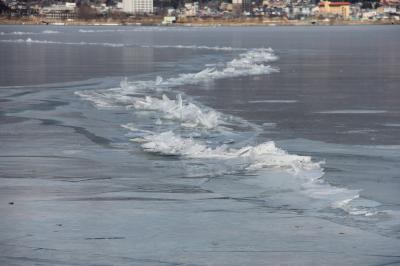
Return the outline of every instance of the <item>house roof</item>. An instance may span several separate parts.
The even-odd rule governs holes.
[[[350,5],[350,3],[348,2],[328,2],[329,6],[343,6]],[[324,6],[324,2],[320,2],[319,5],[320,6]]]

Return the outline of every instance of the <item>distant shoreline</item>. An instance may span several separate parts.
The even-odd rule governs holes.
[[[400,21],[396,20],[368,20],[364,21],[342,20],[316,20],[318,19],[300,20],[275,19],[259,18],[240,18],[226,19],[202,18],[178,19],[177,23],[166,25],[162,25],[162,17],[143,17],[131,19],[103,19],[81,20],[77,19],[73,20],[53,20],[37,17],[12,18],[0,17],[0,25],[60,25],[67,26],[132,26],[136,25],[147,26],[200,26],[208,27],[223,26],[345,26],[368,25],[400,25]]]

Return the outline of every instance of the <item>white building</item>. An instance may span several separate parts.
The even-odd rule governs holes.
[[[377,15],[377,11],[375,10],[365,10],[367,11],[363,11],[362,15],[362,19],[365,20],[372,19],[376,19]]]
[[[232,0],[232,4],[236,9],[238,8],[242,10],[243,11],[249,11],[250,9],[251,4],[251,0]]]
[[[40,14],[45,17],[51,19],[72,19],[76,17],[76,4],[74,3],[67,3],[63,4],[54,4],[50,6],[44,7],[41,9]]]
[[[123,0],[123,11],[127,13],[134,14],[144,14],[153,13],[153,0]]]
[[[66,2],[65,5],[67,8],[76,8],[76,3],[72,3]]]
[[[197,2],[193,2],[195,3],[185,3],[185,8],[184,13],[186,17],[192,17],[196,16],[199,11],[199,3]]]

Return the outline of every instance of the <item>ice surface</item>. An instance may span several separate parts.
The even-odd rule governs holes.
[[[164,27],[165,31],[114,35],[100,30],[129,30],[133,27],[52,27],[36,26],[39,30],[56,29],[66,33],[52,36],[51,41],[70,42],[120,42],[127,45],[136,40],[158,45],[186,44],[213,47],[263,47],[266,43],[279,48],[280,61],[271,64],[280,68],[281,73],[252,78],[247,76],[192,86],[166,84],[170,77],[177,78],[180,74],[210,68],[222,71],[229,61],[248,51],[178,50],[195,48],[160,48],[156,51],[134,47],[120,49],[77,45],[67,54],[62,44],[45,49],[47,44],[18,45],[1,43],[2,61],[6,65],[0,94],[1,178],[0,195],[0,264],[21,266],[29,264],[58,265],[365,265],[394,265],[398,263],[399,233],[399,164],[398,127],[382,125],[398,123],[397,65],[398,29],[391,27],[331,27],[327,28],[253,27],[206,28],[194,33],[187,27],[185,34],[177,34],[179,27]],[[226,131],[202,126],[186,127],[177,118],[166,119],[165,111],[133,108],[134,101],[161,100],[164,93],[173,107],[179,105],[178,94],[182,95],[182,108],[193,103],[204,113],[216,111],[224,123],[228,113],[234,119]],[[389,111],[378,115],[334,115],[314,116],[320,110],[383,110]],[[359,141],[359,135],[343,134],[339,140],[333,138],[336,130],[345,131],[375,128],[374,136],[380,141]],[[149,152],[138,143],[129,140],[157,137],[171,131],[154,146],[155,141],[149,141]],[[302,104],[266,103],[251,105],[249,101],[283,100],[297,100]],[[29,26],[3,26],[2,31],[32,31]],[[73,94],[74,90],[105,107],[97,108]],[[311,163],[327,160],[325,164],[310,168],[304,157],[312,158]],[[371,44],[380,48],[380,53],[370,53]],[[92,30],[93,34],[78,33],[79,28]],[[174,155],[150,151],[156,147]],[[64,62],[60,68],[48,68],[60,61]],[[346,66],[349,60],[359,67]],[[253,123],[264,124],[256,130]],[[135,62],[148,62],[148,67]],[[338,74],[335,69],[348,69]],[[390,62],[378,58],[394,58]],[[45,82],[58,83],[33,86]],[[62,82],[82,79],[86,81]],[[153,52],[143,57],[143,52]],[[23,54],[24,62],[18,60]],[[365,64],[365,60],[376,64]]]
[[[196,45],[141,45],[141,47],[156,48],[162,48],[160,49],[166,48],[181,49],[200,50],[205,50],[224,51],[248,51],[249,49],[245,48],[241,48],[229,47],[225,46],[225,47],[220,46],[216,46]]]
[[[7,43],[16,43],[37,44],[49,44],[66,45],[83,46],[87,45],[92,46],[101,46],[117,48],[118,47],[124,47],[125,45],[121,43],[116,43],[96,42],[83,42],[85,41],[79,42],[65,42],[57,41],[43,40],[39,40],[28,38],[26,39],[22,39],[4,40],[0,40],[0,42]]]
[[[238,172],[245,170],[252,173],[259,173],[258,183],[267,188],[271,186],[268,180],[262,181],[263,177],[262,170],[271,168],[286,171],[292,175],[293,180],[299,184],[299,189],[296,193],[315,199],[327,202],[323,207],[339,208],[353,215],[372,215],[377,213],[370,209],[380,204],[373,202],[373,206],[358,205],[352,204],[353,200],[359,198],[359,191],[335,187],[328,184],[321,179],[324,173],[321,162],[313,162],[311,157],[290,154],[276,146],[274,142],[270,141],[254,146],[247,146],[240,148],[231,148],[227,145],[223,145],[215,147],[210,147],[191,138],[183,138],[170,131],[158,134],[151,133],[140,138],[133,139],[133,141],[139,142],[145,151],[167,155],[181,156],[185,158],[208,159],[221,160],[225,165],[230,163],[229,172],[236,168]],[[281,189],[285,190],[290,188],[282,186]]]
[[[196,73],[188,73],[182,74],[177,77],[172,77],[167,79],[157,76],[156,80],[130,82],[125,78],[120,82],[121,92],[114,89],[108,91],[96,92],[91,91],[85,92],[79,92],[79,95],[91,100],[96,101],[95,98],[107,98],[107,100],[103,99],[101,101],[97,100],[97,102],[101,102],[101,106],[106,101],[111,101],[114,97],[118,102],[121,95],[149,90],[154,91],[161,91],[180,86],[209,82],[213,80],[236,77],[269,74],[279,71],[277,68],[265,64],[278,59],[271,48],[266,49],[253,49],[241,54],[236,58],[224,64],[221,68],[213,67],[208,67]]]
[[[384,110],[367,110],[350,109],[346,110],[337,110],[321,111],[317,113],[324,114],[376,114],[385,113],[388,111]]]
[[[295,103],[298,101],[296,100],[252,100],[247,102],[251,103]]]
[[[47,44],[72,45],[77,46],[75,45],[84,46],[86,45],[91,46],[102,46],[118,48],[121,47],[136,47],[156,49],[166,49],[164,48],[174,49],[202,50],[221,51],[239,51],[246,52],[244,51],[265,50],[269,50],[265,48],[255,49],[233,47],[223,46],[225,47],[219,46],[193,45],[158,45],[154,44],[150,45],[143,44],[129,43],[119,43],[97,42],[67,42],[44,40],[34,40],[30,38],[26,39],[18,39],[0,40],[0,42],[9,43],[24,43]],[[25,35],[48,34],[58,34],[60,31],[47,30],[39,33],[31,32],[14,32],[8,33],[4,32],[0,32],[0,35]],[[85,33],[89,32],[95,32],[97,31],[85,30],[80,31]],[[115,30],[110,30],[110,32],[115,32]],[[108,30],[104,30],[103,32],[108,32]],[[124,31],[123,29],[118,31]]]
[[[229,165],[229,172],[242,170],[257,172],[261,177],[259,182],[268,188],[269,184],[262,181],[262,171],[266,168],[276,168],[290,172],[298,184],[298,194],[325,202],[324,207],[339,208],[351,214],[358,215],[372,215],[373,211],[368,207],[352,205],[353,200],[359,198],[359,191],[335,187],[328,184],[320,178],[325,174],[320,162],[313,162],[312,157],[290,154],[277,147],[273,141],[251,146],[233,147],[229,146],[230,141],[222,140],[223,145],[216,144],[208,145],[206,141],[202,141],[180,136],[171,131],[160,133],[155,133],[151,131],[140,131],[136,126],[132,128],[128,123],[122,126],[135,132],[140,132],[140,137],[133,139],[137,142],[140,142],[143,149],[150,152],[166,155],[182,156],[188,158],[222,160],[225,165]],[[145,94],[169,90],[176,87],[224,78],[268,74],[279,70],[265,64],[278,59],[271,48],[267,49],[253,49],[240,54],[237,58],[227,62],[221,67],[208,67],[197,73],[189,73],[166,79],[159,76],[154,80],[130,82],[125,77],[120,83],[120,87],[101,91],[80,91],[75,93],[83,98],[94,102],[98,107],[107,108],[121,106],[139,111],[144,110],[156,111],[162,114],[162,118],[178,122],[182,126],[189,128],[196,128],[215,129],[224,123],[223,115],[209,108],[201,107],[193,103],[182,100],[181,94],[176,93],[176,101],[163,94],[159,98]],[[297,100],[265,100],[253,100],[251,103],[293,103]],[[163,124],[158,117],[153,124],[159,126]],[[342,110],[338,112],[349,112],[349,110]],[[364,113],[365,109],[356,111]],[[229,136],[222,135],[227,140]]]

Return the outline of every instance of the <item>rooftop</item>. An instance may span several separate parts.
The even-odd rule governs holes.
[[[331,2],[327,1],[328,5],[331,6],[337,6],[350,5],[350,3],[348,2]],[[325,4],[325,2],[321,2],[320,1],[319,6],[324,6]]]

